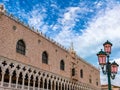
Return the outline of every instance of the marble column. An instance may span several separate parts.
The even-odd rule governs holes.
[[[4,80],[5,71],[2,71],[2,77],[1,82],[1,86],[3,86]]]
[[[49,78],[47,81],[47,90],[48,90],[49,82]]]
[[[43,89],[41,90],[44,90],[44,86],[45,82],[44,84],[45,79],[43,77]]]
[[[33,83],[33,90],[35,90],[35,80],[36,80],[34,76]]]
[[[40,78],[38,81],[38,90],[40,90]]]
[[[24,89],[24,87],[25,75],[23,75],[23,76],[22,80],[23,78],[22,83],[22,89]]]
[[[9,74],[9,87],[11,87],[11,83],[12,75],[12,70]]]
[[[54,90],[56,90],[56,81],[54,81]]]
[[[29,76],[28,79],[28,90],[31,90],[29,89],[30,87],[30,82],[31,76]]]
[[[18,85],[19,74],[17,74],[16,77],[16,90]]]
[[[59,81],[58,83],[58,90],[59,90]]]

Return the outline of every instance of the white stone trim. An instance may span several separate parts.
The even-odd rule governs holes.
[[[2,87],[6,86],[8,88],[14,88],[18,90],[20,87],[23,90],[40,90],[41,86],[40,88],[41,80],[42,78],[42,88],[44,88],[45,84],[45,79],[46,81],[46,90],[49,90],[49,84],[51,87],[51,89],[54,85],[54,90],[56,90],[56,86],[57,84],[57,87],[60,87],[61,90],[63,89],[64,90],[68,90],[69,87],[69,90],[101,90],[94,87],[84,83],[82,83],[78,81],[74,82],[69,79],[70,78],[63,77],[53,73],[49,72],[36,68],[32,66],[26,65],[22,63],[12,60],[2,57],[0,57],[0,65],[2,72],[1,71],[2,76],[1,83],[0,82],[0,87]],[[8,69],[10,73],[9,74],[9,81],[8,83],[4,82],[4,80],[5,76],[4,76],[6,72],[4,72]],[[16,82],[15,84],[11,83],[12,79],[12,77],[14,70],[16,73]],[[20,73],[22,73],[22,85],[20,85],[18,84],[19,78]],[[28,85],[26,87],[25,82],[25,80],[26,76],[25,78],[26,73],[28,75],[28,79],[27,81]],[[33,76],[32,81],[33,81],[32,86],[30,85],[31,79],[32,75]],[[15,66],[14,67],[10,67],[11,63]],[[4,65],[3,66],[3,61],[6,64]],[[39,83],[37,84],[36,84],[36,80]],[[38,86],[36,88],[35,84],[36,85]],[[36,79],[37,77],[38,79],[38,80]],[[57,89],[58,90],[59,90],[59,88]],[[50,80],[50,84],[49,82]]]

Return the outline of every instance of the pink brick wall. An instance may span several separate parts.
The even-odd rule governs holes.
[[[71,76],[71,61],[75,63],[76,63],[76,67],[78,78],[78,80],[82,82],[89,83],[89,77],[91,74],[92,78],[92,85],[96,86],[96,79],[98,79],[99,85],[100,87],[100,82],[99,71],[92,66],[85,62],[78,59],[74,60],[69,53],[62,49],[58,46],[54,44],[40,35],[30,30],[24,26],[8,17],[4,15],[3,14],[0,18],[0,55],[5,57],[19,61],[23,63],[31,65],[51,72],[60,75],[70,78]],[[23,39],[26,45],[26,54],[25,56],[18,53],[16,53],[16,44],[19,39]],[[42,53],[43,51],[47,51],[49,58],[48,65],[42,63]],[[60,68],[60,60],[63,59],[65,63],[65,71],[61,71]],[[84,74],[83,78],[80,78],[80,69],[83,69],[83,74]],[[15,30],[13,30],[13,26],[15,26],[18,28]],[[38,43],[38,41],[39,40],[42,42]],[[56,51],[57,49],[57,53]]]

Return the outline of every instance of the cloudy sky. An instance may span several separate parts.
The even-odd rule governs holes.
[[[103,43],[108,40],[113,43],[112,52],[110,58],[111,62],[115,60],[120,66],[120,0],[0,0],[0,3],[2,3],[5,5],[6,11],[12,14],[16,17],[18,18],[25,23],[31,25],[29,26],[33,27],[40,32],[44,33],[45,34],[52,39],[53,39],[62,45],[66,48],[69,49],[72,41],[74,45],[74,48],[77,54],[88,62],[97,67],[99,67],[96,54],[102,47],[103,49]],[[119,67],[119,71],[114,81],[112,81],[112,84],[120,86],[120,69]],[[101,74],[101,83],[106,85],[107,81],[107,80],[106,76]]]

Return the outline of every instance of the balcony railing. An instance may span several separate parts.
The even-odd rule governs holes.
[[[1,85],[1,81],[0,83],[0,90],[2,89],[3,90],[5,88],[7,88],[7,90],[21,90],[22,89],[22,85],[18,84],[17,87],[16,89],[16,84],[11,83],[11,87],[9,87],[9,83],[5,82],[4,82],[2,87]],[[50,90],[48,89],[39,88],[39,89],[36,87],[32,88],[34,87],[29,86],[29,90]],[[28,86],[24,86],[24,90],[28,90]]]

